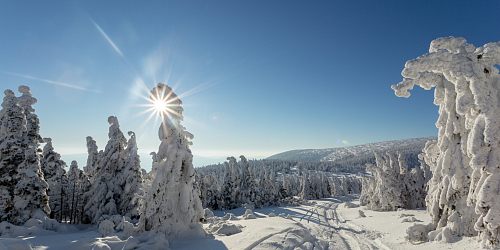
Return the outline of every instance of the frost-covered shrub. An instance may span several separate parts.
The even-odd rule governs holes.
[[[429,53],[407,62],[402,73],[404,80],[398,84],[392,86],[397,96],[410,97],[409,90],[418,85],[427,90],[435,87],[435,104],[439,106],[439,117],[436,125],[439,129],[439,134],[434,161],[429,164],[433,174],[429,187],[429,193],[426,199],[433,225],[444,235],[441,239],[448,239],[448,232],[456,236],[473,236],[478,230],[483,246],[498,245],[500,233],[500,204],[498,195],[500,179],[499,165],[500,139],[499,119],[500,115],[498,92],[500,80],[496,66],[500,63],[500,42],[490,43],[477,48],[467,42],[462,38],[448,37],[437,39],[431,42]],[[450,230],[441,229],[445,227]]]

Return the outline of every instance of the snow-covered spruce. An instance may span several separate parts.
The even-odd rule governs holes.
[[[18,173],[18,167],[25,159],[25,149],[23,146],[23,134],[26,129],[26,118],[22,108],[19,104],[19,101],[12,90],[5,90],[4,92],[5,96],[2,103],[2,110],[0,110],[0,221],[7,221],[13,218],[12,214],[14,207],[14,191],[17,181],[16,177]]]
[[[398,84],[392,86],[397,96],[408,98],[414,85],[418,85],[427,90],[436,87],[434,104],[439,105],[439,117],[436,125],[439,129],[437,148],[437,158],[434,165],[430,165],[433,175],[429,187],[429,194],[426,200],[435,227],[439,229],[446,227],[456,236],[473,236],[478,230],[483,246],[499,245],[500,231],[500,200],[498,196],[500,179],[500,134],[499,123],[500,115],[498,95],[499,81],[499,70],[494,66],[500,63],[500,42],[490,43],[477,48],[462,38],[447,37],[437,39],[431,42],[429,53],[407,62],[402,73],[404,80]]]
[[[428,179],[424,178],[430,174],[426,172],[426,168],[416,167],[409,172],[408,167],[402,153],[398,153],[397,158],[395,153],[388,152],[385,154],[375,153],[376,157],[377,166],[370,164],[367,165],[367,171],[372,173],[372,176],[363,176],[363,187],[361,192],[360,201],[360,205],[366,205],[368,209],[380,211],[394,211],[400,209],[413,209],[425,206],[426,188],[425,184]]]
[[[143,181],[142,170],[140,166],[140,160],[137,146],[135,133],[131,131],[127,132],[131,137],[128,142],[127,148],[124,150],[122,159],[125,160],[123,164],[124,168],[118,181],[121,189],[123,191],[121,194],[119,207],[121,215],[129,217],[133,219],[138,219],[140,211],[142,208],[143,201],[145,194],[143,187]]]
[[[236,199],[239,204],[254,204],[255,202],[257,189],[256,191],[256,185],[254,177],[248,165],[248,162],[244,155],[240,155],[241,162],[240,160],[241,168],[241,173],[240,188],[238,194],[237,199]]]
[[[94,179],[93,177],[95,176],[99,169],[98,168],[98,164],[97,164],[102,156],[103,152],[101,150],[100,154],[98,151],[98,147],[95,140],[90,136],[86,136],[88,156],[87,161],[86,167],[85,165],[84,170],[88,176],[92,181],[92,183]]]
[[[164,233],[168,237],[177,237],[189,230],[193,230],[203,232],[199,224],[203,217],[204,212],[202,206],[198,193],[194,188],[195,172],[192,163],[193,156],[189,147],[192,143],[193,135],[185,130],[181,123],[183,118],[182,113],[182,102],[172,90],[171,88],[164,84],[159,83],[151,92],[150,97],[153,102],[159,101],[169,105],[168,110],[169,114],[162,114],[163,121],[159,128],[158,136],[161,141],[156,157],[158,164],[158,172],[150,190],[145,200],[144,211],[141,215],[138,227],[138,233],[145,233],[152,234],[158,232]]]
[[[118,214],[119,197],[122,192],[117,184],[117,176],[123,169],[123,163],[120,158],[125,148],[127,141],[119,128],[119,124],[117,118],[111,115],[108,119],[108,123],[111,125],[108,132],[109,139],[101,158],[96,162],[96,166],[86,166],[91,169],[95,169],[95,173],[91,180],[91,188],[85,195],[88,199],[88,201],[84,208],[93,223],[96,223],[102,215],[113,215]]]
[[[20,86],[18,91],[23,94],[19,98],[19,105],[23,108],[27,123],[25,132],[23,130],[23,142],[21,146],[25,149],[25,159],[17,168],[17,182],[14,191],[14,207],[12,215],[9,219],[11,223],[19,225],[27,221],[36,211],[40,210],[48,214],[50,213],[49,200],[47,193],[48,185],[44,178],[40,162],[42,156],[39,150],[40,143],[44,141],[39,134],[39,120],[32,107],[38,101],[30,94],[30,88],[26,86]]]
[[[66,164],[61,158],[60,154],[54,151],[51,138],[43,138],[46,144],[43,148],[43,157],[41,163],[41,167],[44,174],[44,177],[47,182],[49,186],[47,193],[50,198],[49,201],[49,206],[51,210],[50,218],[54,218],[59,221],[63,221],[63,212],[67,212],[64,205],[67,203],[67,197],[66,193],[68,188],[68,179],[65,168]]]

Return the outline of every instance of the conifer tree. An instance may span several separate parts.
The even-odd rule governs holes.
[[[13,217],[14,203],[14,192],[17,181],[16,177],[18,174],[18,166],[25,161],[25,149],[23,146],[23,134],[26,129],[26,117],[21,106],[19,106],[19,101],[12,90],[4,90],[5,97],[3,98],[2,109],[0,112],[0,221],[6,221]]]
[[[204,213],[198,193],[194,188],[196,173],[192,164],[193,157],[189,147],[192,143],[193,135],[187,131],[181,124],[183,118],[182,113],[182,102],[172,90],[171,88],[164,84],[159,83],[151,92],[150,96],[154,104],[166,106],[162,109],[169,113],[161,113],[162,121],[158,135],[161,142],[156,157],[158,164],[158,172],[150,190],[145,200],[145,211],[141,215],[139,223],[139,233],[148,231],[150,233],[160,232],[164,234],[168,237],[175,237],[180,235],[189,229],[200,228],[199,222],[203,219]]]
[[[54,151],[51,138],[43,138],[46,144],[43,148],[43,157],[41,163],[42,170],[44,174],[44,177],[47,182],[49,186],[47,193],[50,197],[49,202],[49,206],[51,210],[50,217],[58,219],[62,222],[62,215],[64,204],[66,201],[66,193],[68,186],[68,179],[65,168],[66,164],[61,158],[60,154]]]
[[[15,224],[20,225],[27,221],[37,210],[40,210],[50,215],[49,198],[47,194],[48,185],[44,178],[40,163],[41,157],[39,150],[39,145],[43,141],[39,133],[39,121],[38,117],[31,106],[37,103],[37,99],[33,97],[30,92],[30,88],[26,86],[20,86],[18,91],[23,94],[19,98],[19,104],[23,109],[27,122],[26,131],[23,131],[23,142],[22,146],[26,148],[25,155],[25,160],[18,166],[17,181],[14,191],[14,207],[13,216],[9,219]]]

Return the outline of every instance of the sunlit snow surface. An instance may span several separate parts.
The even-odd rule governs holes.
[[[344,207],[344,203],[349,201],[356,205],[360,204],[356,195],[347,197],[330,198],[312,201],[310,205],[273,207],[252,210],[257,219],[243,219],[246,209],[242,208],[225,211],[215,211],[216,220],[221,220],[227,212],[234,214],[233,218],[223,223],[237,225],[242,231],[228,236],[221,234],[214,234],[204,237],[170,240],[170,249],[174,250],[181,249],[187,250],[202,249],[327,249],[463,249],[477,249],[477,237],[467,238],[456,238],[454,243],[427,242],[415,245],[406,242],[404,238],[406,229],[414,223],[429,223],[430,217],[424,210],[410,210],[390,212],[379,212],[367,210],[362,207],[351,205]],[[4,237],[0,237],[0,249],[54,249],[123,249],[126,242],[119,239],[120,233],[116,233],[111,237],[99,238],[98,230],[79,230],[69,225],[66,233],[59,233],[43,230],[29,230],[32,235]],[[360,217],[359,209],[363,211],[366,217]],[[207,230],[211,224],[207,223],[203,225]],[[269,213],[274,213],[276,217],[269,217]],[[292,219],[286,219],[289,214]]]

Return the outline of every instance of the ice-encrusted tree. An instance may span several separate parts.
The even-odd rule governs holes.
[[[438,152],[437,159],[434,166],[430,166],[433,173],[427,199],[428,210],[431,215],[433,225],[442,232],[446,231],[457,236],[468,236],[475,235],[477,230],[484,246],[498,245],[500,232],[500,198],[499,194],[500,172],[500,115],[498,95],[499,85],[499,70],[494,66],[500,63],[500,42],[490,43],[477,48],[467,43],[464,38],[447,37],[437,39],[431,42],[429,53],[407,62],[402,73],[404,80],[398,84],[392,86],[397,96],[410,97],[409,91],[415,84],[427,90],[435,87],[435,104],[439,106],[439,117],[436,125],[439,130],[437,146]]]
[[[240,155],[240,161],[242,172],[237,200],[239,204],[252,204],[255,202],[256,192],[256,186],[254,178],[250,169],[249,170],[248,162],[244,155]]]
[[[40,162],[42,157],[39,151],[40,144],[43,140],[39,134],[39,121],[38,117],[34,112],[33,105],[37,103],[37,99],[33,97],[30,92],[30,88],[26,86],[20,86],[19,90],[22,94],[18,99],[26,117],[26,129],[23,133],[23,142],[22,146],[26,148],[25,153],[25,160],[18,166],[17,181],[14,192],[14,208],[13,215],[10,219],[13,224],[22,224],[28,220],[38,209],[48,214],[50,213],[49,200],[47,193],[48,185],[44,178]]]
[[[145,201],[145,209],[140,218],[138,233],[149,231],[150,234],[158,232],[164,233],[168,237],[176,237],[191,229],[200,230],[200,220],[203,218],[204,212],[198,193],[194,188],[195,176],[195,170],[192,164],[193,157],[189,147],[192,143],[193,135],[187,131],[181,124],[183,118],[182,114],[183,110],[181,101],[169,86],[160,83],[150,92],[150,96],[153,103],[160,111],[162,122],[159,129],[158,135],[161,142],[156,157],[158,164],[158,172],[150,190],[147,195]]]
[[[238,200],[240,189],[241,182],[240,184],[241,178],[240,173],[237,161],[235,157],[232,156],[227,158],[227,159],[229,163],[231,181],[232,189],[232,203],[237,207],[241,204]]]
[[[5,96],[2,103],[2,110],[0,110],[0,221],[5,221],[13,217],[12,213],[14,208],[14,191],[17,181],[16,177],[18,174],[18,166],[25,161],[25,147],[23,147],[23,134],[26,130],[26,117],[21,106],[19,106],[19,101],[12,90],[5,90],[4,92]]]
[[[82,198],[79,194],[81,189],[82,184],[80,180],[83,173],[78,167],[77,161],[72,160],[70,168],[67,174],[69,184],[67,190],[68,196],[67,200],[69,205],[69,222],[73,224],[76,220],[76,216],[80,214],[79,211],[81,207],[82,203]]]
[[[236,208],[236,204],[234,194],[234,189],[232,173],[230,166],[228,162],[224,162],[224,166],[225,172],[222,185],[220,194],[223,202],[223,209],[228,210]]]
[[[131,131],[127,132],[131,137],[128,141],[127,148],[123,151],[123,155],[122,159],[124,160],[123,166],[124,166],[123,170],[119,179],[118,179],[120,187],[123,191],[121,194],[119,207],[121,215],[129,217],[133,219],[138,219],[139,217],[145,193],[143,187],[143,181],[142,170],[140,166],[140,160],[137,146],[135,133]]]
[[[376,160],[377,165],[367,164],[367,171],[373,174],[370,176],[364,176],[362,181],[363,185],[361,192],[360,201],[360,205],[366,205],[368,209],[383,211],[394,211],[398,209],[413,209],[425,206],[424,201],[426,194],[426,188],[425,184],[428,179],[425,178],[425,171],[418,166],[409,171],[404,154],[400,153],[387,152],[383,154],[375,152]],[[358,192],[356,185],[352,185],[353,193]]]
[[[41,167],[44,174],[44,177],[47,182],[49,186],[47,193],[50,198],[49,201],[49,206],[51,210],[50,217],[57,219],[62,222],[63,210],[64,205],[67,201],[66,193],[68,186],[68,179],[65,168],[66,164],[61,158],[60,154],[54,151],[51,138],[42,138],[47,143],[43,148],[43,157],[41,163]]]
[[[95,173],[93,177],[91,177],[91,188],[85,195],[88,199],[88,201],[84,208],[86,212],[91,219],[93,223],[96,223],[102,215],[111,215],[118,214],[120,201],[120,196],[123,191],[118,184],[119,179],[119,175],[123,170],[123,152],[127,143],[127,141],[124,136],[119,127],[118,119],[114,116],[111,116],[107,118],[110,126],[108,135],[109,139],[104,151],[95,166]]]
[[[103,153],[99,154],[98,149],[96,142],[91,136],[87,136],[86,138],[88,155],[86,167],[85,165],[84,170],[89,178],[90,178],[94,177],[98,170],[98,163]]]

